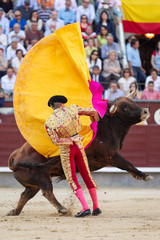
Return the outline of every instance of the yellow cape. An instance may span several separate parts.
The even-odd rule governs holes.
[[[74,23],[59,29],[54,33],[44,38],[35,45],[26,55],[19,69],[16,80],[14,91],[14,107],[16,122],[23,136],[34,149],[46,157],[49,157],[59,155],[59,148],[52,143],[44,127],[44,123],[48,117],[52,114],[52,109],[47,106],[48,100],[51,96],[60,94],[61,95],[65,95],[68,99],[68,103],[65,105],[75,104],[84,107],[92,107],[92,95],[89,89],[88,81],[90,81],[89,71],[88,70],[79,23]],[[84,147],[91,141],[93,132],[90,128],[90,117],[82,117],[81,122],[82,120],[83,129],[81,133],[85,136],[83,141]]]

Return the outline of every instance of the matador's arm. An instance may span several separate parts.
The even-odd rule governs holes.
[[[60,145],[58,146],[67,145],[71,145],[73,144],[73,140],[72,142],[71,138],[59,138],[55,130],[50,128],[46,126],[45,127],[46,129],[48,134],[52,141],[54,145]]]
[[[92,122],[97,121],[99,121],[99,116],[97,111],[93,108],[84,108],[77,106],[78,110],[78,115],[83,115],[90,116]]]

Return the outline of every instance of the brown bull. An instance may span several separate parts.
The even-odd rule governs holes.
[[[98,128],[96,137],[92,143],[87,149],[86,152],[88,159],[90,170],[94,171],[109,165],[128,171],[131,175],[137,179],[147,181],[152,179],[152,177],[140,171],[129,162],[122,157],[119,152],[122,147],[123,141],[129,129],[132,125],[148,118],[149,114],[148,109],[142,108],[129,98],[125,97],[121,97],[112,104],[108,103],[106,114],[98,123]],[[52,177],[60,177],[61,179],[65,179],[59,156],[47,159],[37,152],[26,142],[23,146],[12,153],[9,159],[9,167],[13,172],[14,177],[25,187],[25,191],[21,195],[20,199],[16,208],[10,211],[8,215],[18,215],[28,200],[35,196],[37,192],[41,189],[44,196],[49,200],[51,204],[55,206],[60,213],[66,213],[67,211],[57,200],[53,194]],[[133,97],[133,95],[128,97]]]

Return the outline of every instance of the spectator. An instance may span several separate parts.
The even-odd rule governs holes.
[[[128,37],[128,41],[126,47],[126,56],[128,61],[128,52],[130,51],[131,47],[131,43],[132,39],[136,39],[137,38],[133,35],[131,35]]]
[[[101,49],[103,45],[107,43],[107,36],[109,35],[108,32],[108,28],[107,27],[102,25],[100,29],[100,35],[99,33],[97,37],[98,41],[98,48]]]
[[[44,34],[45,37],[55,32],[56,28],[56,23],[55,22],[51,22],[49,28],[49,30],[45,31]]]
[[[103,86],[104,89],[105,87],[105,81],[104,77],[100,74],[101,70],[100,70],[99,66],[95,66],[97,65],[93,66],[93,70],[91,76],[93,80],[93,81],[98,82]]]
[[[160,75],[160,42],[159,40],[156,46],[156,50],[152,53],[151,60],[151,64],[153,68],[157,70],[159,77]]]
[[[46,8],[47,7],[52,10],[54,10],[54,0],[47,0],[46,4]],[[41,0],[37,0],[38,4],[39,6],[41,1]]]
[[[90,4],[90,0],[83,0],[83,5],[78,7],[77,9],[76,16],[76,21],[79,21],[80,23],[81,16],[85,14],[88,18],[88,22],[92,24],[95,18],[95,11],[93,5]]]
[[[137,89],[137,92],[133,99],[136,100],[140,100],[141,99],[142,91],[139,91],[137,88],[137,82],[135,81],[136,82],[132,82],[130,85],[129,89],[129,93],[130,93],[134,90]]]
[[[19,6],[15,8],[15,11],[18,10],[22,13],[21,14],[26,21],[29,19],[31,14],[33,10],[33,8],[30,8],[30,0],[25,0],[24,3],[24,5]]]
[[[20,30],[20,25],[21,24],[18,23],[14,24],[13,31],[10,32],[8,36],[8,41],[9,45],[11,43],[13,38],[16,39],[17,39],[17,41],[21,43],[23,46],[24,44],[24,40],[26,36],[24,31],[22,30]]]
[[[11,63],[11,61],[15,56],[16,58],[16,51],[17,49],[21,49],[23,51],[23,55],[25,55],[27,52],[23,45],[17,42],[17,41],[18,40],[13,38],[11,43],[10,46],[7,47],[7,57],[8,63]]]
[[[88,46],[88,44],[87,40],[90,38],[92,38],[94,41],[94,45],[97,47],[98,46],[97,41],[97,36],[95,32],[93,32],[93,29],[91,25],[89,26],[87,26],[85,32],[82,32],[82,35],[84,43],[84,47]]]
[[[41,31],[42,29],[43,23],[41,19],[39,17],[36,10],[35,10],[31,13],[30,18],[31,19],[27,20],[27,30],[31,30],[32,21],[33,22],[37,22],[37,30]]]
[[[116,60],[116,52],[113,50],[109,52],[109,59],[105,59],[103,63],[103,70],[102,75],[105,79],[106,85],[107,88],[108,86],[112,79],[113,80],[118,80],[120,77],[121,68],[118,60]]]
[[[55,0],[54,3],[54,9],[58,12],[60,10],[65,8],[65,6],[66,0]],[[70,9],[74,11],[76,11],[77,7],[77,5],[76,0],[71,0],[71,5]]]
[[[78,6],[82,5],[83,4],[83,0],[78,0]],[[90,4],[92,4],[94,8],[95,5],[94,4],[94,0],[90,0]]]
[[[70,9],[71,5],[71,0],[66,0],[65,7],[66,8],[64,8],[60,10],[59,10],[58,14],[58,18],[62,20],[63,21],[65,25],[70,24],[75,22],[75,13],[74,11]]]
[[[94,45],[94,41],[91,37],[89,40],[88,38],[88,45],[89,46],[85,47],[85,50],[86,58],[90,57],[92,51],[94,50],[98,50]]]
[[[12,96],[13,94],[14,87],[16,76],[14,75],[13,68],[9,67],[7,70],[7,74],[2,77],[1,80],[1,86],[4,91],[10,95],[8,96]]]
[[[13,9],[13,1],[11,0],[1,0],[0,3],[0,8],[2,8],[4,10],[6,18],[7,17],[8,18]]]
[[[145,88],[147,88],[149,82],[152,81],[153,81],[154,85],[154,89],[160,92],[160,75],[159,77],[156,69],[151,69],[150,74],[151,75],[147,77],[145,83]]]
[[[15,18],[10,21],[10,29],[12,32],[13,28],[13,27],[15,23],[19,23],[20,24],[20,28],[21,30],[25,30],[26,24],[26,20],[22,18],[21,12],[18,10],[16,10],[14,14]]]
[[[96,15],[96,22],[97,24],[100,20],[100,15],[102,11],[106,11],[108,15],[108,18],[116,23],[117,21],[117,17],[121,17],[122,15],[120,11],[117,11],[117,9],[115,7],[111,6],[110,0],[100,0],[99,3],[98,10],[97,8]]]
[[[2,26],[3,34],[4,34],[8,35],[9,33],[9,21],[5,16],[3,8],[0,8],[0,25]]]
[[[93,50],[90,55],[91,56],[87,58],[87,63],[89,70],[90,74],[91,73],[93,72],[93,68],[94,66],[98,66],[98,67],[101,72],[102,68],[102,63],[101,59],[98,58],[98,51],[97,50]]]
[[[0,107],[3,107],[5,99],[9,98],[9,94],[2,89],[0,85]]]
[[[3,34],[2,26],[0,24],[0,45],[3,46],[4,50],[7,46],[8,44],[7,38],[7,35]]]
[[[6,74],[6,72],[8,65],[6,60],[3,56],[4,51],[3,48],[0,48],[0,78]]]
[[[11,63],[14,73],[17,74],[18,70],[23,59],[23,51],[21,49],[17,49],[16,52],[16,57],[12,59]]]
[[[112,35],[108,35],[107,38],[107,43],[102,46],[101,51],[101,58],[104,59],[108,58],[108,53],[112,50],[114,50],[116,52],[117,60],[118,58],[118,54],[119,50],[118,45],[119,44],[115,43]]]
[[[37,0],[30,0],[30,4],[29,7],[35,10],[39,9],[38,8]],[[25,0],[17,0],[17,6],[16,4],[17,7],[22,6],[24,6]]]
[[[32,22],[31,30],[28,30],[26,33],[25,44],[27,48],[31,42],[33,38],[36,38],[38,41],[43,38],[43,33],[42,31],[38,31],[37,29],[38,25],[37,22]]]
[[[116,42],[118,41],[115,31],[115,27],[113,22],[111,22],[113,21],[108,19],[108,15],[106,11],[102,11],[100,16],[100,20],[97,25],[96,32],[98,35],[100,32],[101,25],[102,26],[107,26],[108,32],[111,33],[114,38],[115,43]]]
[[[141,89],[142,85],[141,87],[142,83],[144,86],[145,78],[146,80],[145,70],[142,68],[140,56],[138,48],[139,48],[139,41],[136,39],[132,39],[131,44],[131,48],[129,52],[128,53],[128,60],[129,66],[132,76],[134,76],[136,79],[139,85],[139,89]]]
[[[119,88],[118,83],[116,81],[112,81],[110,84],[110,88],[106,90],[105,89],[104,95],[104,99],[111,101],[113,101],[117,98],[125,96],[124,95],[123,91],[120,89]]]
[[[35,38],[34,37],[31,41],[31,45],[30,43],[29,46],[27,48],[27,52],[39,41]]]
[[[37,12],[40,19],[42,20],[43,24],[43,32],[45,29],[45,24],[48,19],[52,16],[52,12],[47,6],[46,8],[47,1],[45,0],[41,0],[40,5],[40,6]]]
[[[130,85],[131,83],[136,81],[136,79],[132,76],[131,75],[129,68],[125,68],[123,71],[123,73],[122,77],[118,80],[118,85],[119,83],[120,88],[124,93],[126,95],[128,94]]]
[[[88,17],[87,16],[83,14],[82,16],[81,14],[81,19],[80,24],[81,32],[85,32],[85,31],[87,27],[88,26],[92,24],[88,23]]]
[[[142,98],[140,99],[147,100],[160,100],[160,93],[156,90],[154,88],[154,82],[150,81],[148,83],[148,87],[145,89],[144,90],[142,94]]]
[[[49,30],[49,26],[51,22],[55,22],[56,24],[56,29],[58,29],[64,26],[64,22],[58,18],[58,14],[57,11],[53,11],[52,14],[51,18],[50,19],[46,21],[46,23],[45,27],[46,31]]]

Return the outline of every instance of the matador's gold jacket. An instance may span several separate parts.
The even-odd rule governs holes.
[[[50,117],[46,120],[45,125],[47,131],[53,143],[53,144],[61,146],[66,145],[71,145],[73,141],[69,138],[78,133],[82,130],[82,127],[79,116],[82,115],[90,116],[92,122],[94,121],[98,121],[99,117],[97,111],[93,108],[83,108],[75,105],[71,105],[66,107],[56,109]]]

